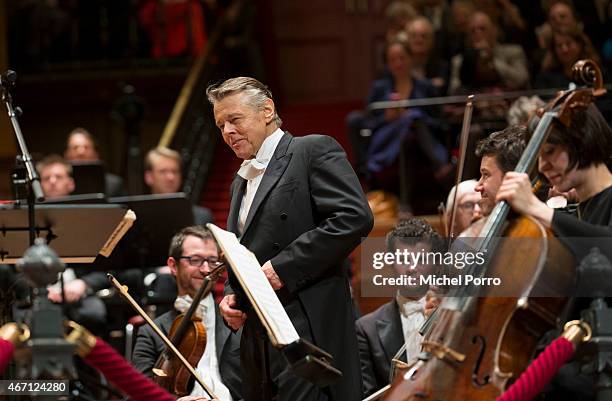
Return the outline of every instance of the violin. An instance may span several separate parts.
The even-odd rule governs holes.
[[[545,332],[559,325],[559,318],[570,299],[559,294],[569,294],[575,283],[575,263],[571,254],[554,236],[552,232],[530,217],[521,216],[509,220],[509,204],[500,201],[495,207],[484,225],[476,251],[487,250],[485,264],[477,269],[473,266],[467,267],[478,277],[500,277],[503,283],[512,285],[512,296],[498,296],[496,288],[485,287],[474,296],[473,288],[463,286],[451,290],[450,297],[444,298],[429,326],[422,342],[423,352],[414,368],[397,377],[384,400],[389,401],[431,401],[435,400],[454,401],[491,401],[500,396],[529,364],[537,344]],[[527,174],[533,169],[541,148],[546,141],[554,120],[569,126],[574,111],[585,107],[605,91],[600,69],[592,60],[581,60],[574,65],[574,80],[591,86],[560,93],[540,114],[541,118],[515,170]],[[525,239],[518,253],[515,245],[499,241],[500,237]],[[544,297],[547,291],[554,296]]]
[[[194,315],[199,303],[211,290],[214,284],[213,280],[206,280],[199,289],[187,311],[178,315],[174,320],[168,333],[168,338],[175,345],[191,366],[196,366],[203,355],[206,347],[207,339],[206,329],[201,317]],[[159,385],[180,397],[189,394],[193,380],[189,372],[172,353],[168,346],[160,355],[153,368],[153,380]]]
[[[168,334],[168,338],[142,309],[129,294],[126,287],[121,285],[112,275],[108,275],[111,282],[129,302],[132,306],[152,328],[156,334],[160,337],[167,347],[157,360],[152,371],[154,376],[153,380],[159,385],[179,397],[189,395],[193,380],[197,381],[208,394],[210,398],[217,398],[210,389],[199,376],[193,367],[197,365],[204,353],[206,345],[206,330],[200,316],[194,315],[199,303],[212,289],[217,279],[225,268],[225,264],[220,264],[204,277],[204,281],[193,300],[188,311],[176,317]]]

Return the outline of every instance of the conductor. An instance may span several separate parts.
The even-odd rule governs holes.
[[[282,122],[276,111],[272,95],[267,87],[253,78],[237,77],[209,87],[206,94],[214,109],[214,118],[225,142],[243,162],[231,186],[231,200],[228,229],[236,234],[242,243],[256,255],[269,282],[277,294],[300,337],[330,353],[333,357],[332,364],[344,374],[341,380],[322,389],[292,374],[284,357],[272,347],[234,276],[230,273],[225,296],[220,304],[220,311],[228,325],[235,330],[244,325],[241,346],[241,365],[243,373],[244,397],[246,401],[268,401],[272,399],[283,401],[328,400],[349,401],[361,399],[361,382],[354,314],[346,270],[342,268],[342,261],[372,229],[373,218],[359,182],[342,149],[333,138],[322,135],[295,137],[280,128]],[[269,372],[262,370],[265,353],[269,359]]]

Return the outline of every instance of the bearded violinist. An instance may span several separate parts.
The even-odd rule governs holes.
[[[178,296],[174,304],[174,309],[158,317],[155,322],[166,335],[178,315],[187,311],[199,288],[203,283],[203,276],[210,272],[219,263],[219,254],[216,242],[208,230],[200,226],[191,226],[183,229],[172,238],[167,263],[172,274],[176,279],[178,290]],[[198,364],[194,367],[200,376],[219,398],[219,401],[236,401],[241,399],[241,389],[239,352],[240,334],[231,332],[223,323],[212,295],[208,294],[201,301],[197,312],[205,323],[207,340],[205,351]],[[133,361],[136,369],[150,376],[158,358],[165,348],[164,344],[149,326],[144,326],[139,330],[134,350]],[[183,401],[205,400],[206,393],[196,382],[190,395],[179,399]]]

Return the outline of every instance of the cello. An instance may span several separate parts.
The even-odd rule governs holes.
[[[492,287],[486,287],[475,293],[473,288],[462,286],[451,291],[451,297],[444,298],[422,342],[423,352],[418,363],[407,372],[397,377],[384,400],[391,401],[465,401],[490,401],[501,395],[510,384],[524,371],[532,357],[536,346],[543,334],[561,323],[559,317],[570,302],[566,295],[574,288],[575,266],[572,255],[554,236],[551,231],[532,218],[523,216],[508,221],[509,207],[505,201],[495,206],[484,227],[476,247],[477,251],[487,251],[485,265],[477,270],[475,266],[468,267],[477,277],[498,277],[511,285],[511,296],[500,296]],[[605,92],[601,71],[592,60],[582,60],[573,65],[574,80],[592,86],[561,92],[545,109],[515,171],[528,173],[533,169],[541,147],[545,142],[554,120],[569,126],[574,111],[585,107]],[[500,237],[525,239],[519,252],[508,241],[500,242]]]

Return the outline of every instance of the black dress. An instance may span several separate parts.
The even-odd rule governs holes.
[[[563,243],[575,254],[578,264],[595,245],[608,259],[612,261],[612,185],[592,197],[580,203],[574,215],[560,211],[555,211],[552,223],[552,229]],[[595,399],[593,377],[581,372],[581,364],[575,361],[563,365],[558,373],[553,379],[545,396],[544,400],[566,401],[590,401]],[[570,319],[580,318],[580,312],[588,307],[592,298],[575,298],[574,306],[569,314]],[[612,278],[606,281],[608,285],[607,296],[612,295]],[[580,279],[588,280],[588,276]],[[607,304],[612,305],[609,298]],[[560,335],[557,331],[554,336]]]

